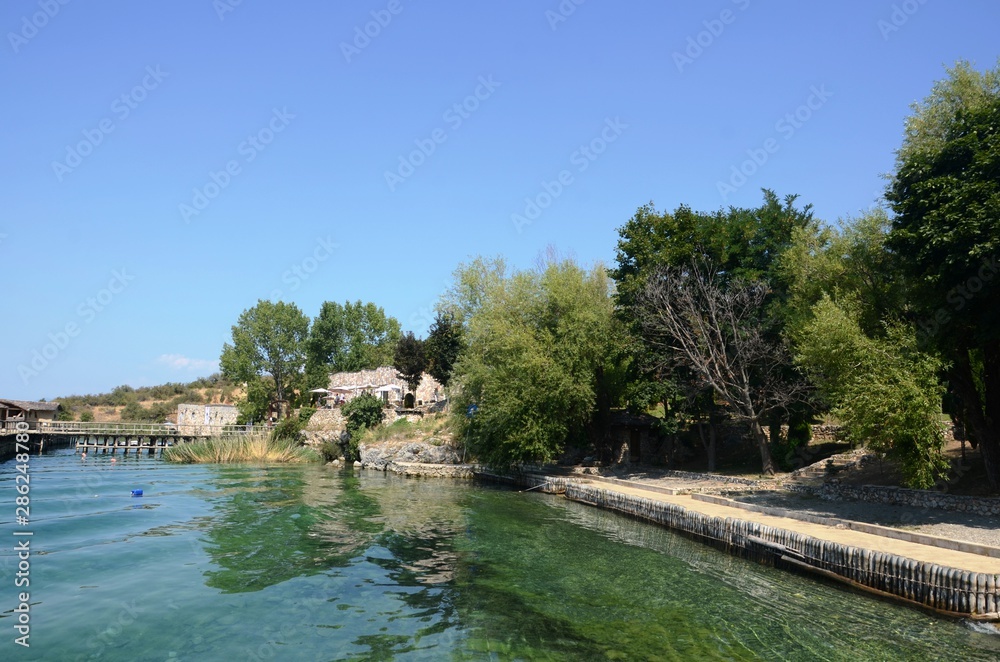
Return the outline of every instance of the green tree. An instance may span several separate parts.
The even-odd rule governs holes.
[[[406,381],[410,391],[415,393],[421,381],[423,374],[427,367],[427,360],[424,341],[415,337],[413,332],[407,332],[399,340],[396,347],[393,361],[393,365],[398,372],[398,376]]]
[[[760,452],[763,473],[771,474],[775,471],[770,442],[764,431],[765,422],[777,411],[789,410],[796,401],[803,399],[807,389],[800,379],[789,377],[790,370],[783,369],[791,360],[781,339],[768,332],[764,310],[767,288],[763,283],[735,280],[724,285],[714,265],[693,263],[683,267],[663,267],[649,278],[645,292],[639,296],[636,312],[646,344],[672,365],[683,367],[697,386],[711,390],[735,418],[747,424]]]
[[[244,311],[232,329],[232,344],[224,344],[220,362],[223,375],[228,379],[247,384],[248,390],[266,394],[268,400],[285,401],[292,393],[291,386],[302,373],[305,357],[304,347],[309,327],[309,319],[296,305],[289,303],[260,300],[254,307]]]
[[[936,349],[948,362],[948,389],[956,406],[952,416],[964,424],[971,442],[980,448],[991,489],[1000,490],[1000,307],[996,306],[1000,251],[1000,66],[980,73],[963,61],[948,71],[948,77],[936,83],[928,97],[913,107],[886,196],[895,214],[888,243],[906,273],[915,321],[925,344]]]
[[[706,420],[709,430],[706,446],[710,466],[714,462],[711,439],[715,438],[715,426],[721,422],[719,395],[713,395],[704,374],[698,374],[687,360],[680,360],[674,344],[657,332],[647,337],[640,326],[640,306],[650,281],[663,269],[684,269],[693,264],[711,263],[714,267],[712,289],[740,288],[745,283],[763,283],[765,287],[761,314],[753,316],[754,334],[761,332],[768,347],[781,347],[789,282],[780,268],[779,257],[790,247],[796,232],[812,224],[811,206],[796,207],[797,196],[787,196],[782,200],[771,190],[763,190],[764,202],[757,208],[731,208],[708,213],[681,206],[671,213],[657,212],[651,203],[644,206],[620,229],[615,266],[609,273],[616,282],[616,301],[621,319],[626,322],[638,342],[632,380],[635,393],[659,398],[674,425],[682,417],[699,423]],[[808,401],[795,396],[781,406],[766,406],[773,439],[779,438],[782,419],[797,425],[812,413]],[[784,362],[776,367],[786,384],[797,384],[796,375],[788,353],[777,352]],[[766,468],[774,465],[767,457],[762,457]],[[659,382],[659,389],[641,385]],[[757,396],[762,396],[767,389],[757,388]]]
[[[885,246],[892,223],[885,210],[878,207],[857,217],[841,220],[839,227],[825,227],[815,223],[795,230],[791,246],[781,254],[779,269],[788,286],[788,301],[786,307],[786,331],[795,338],[813,317],[812,308],[824,298],[829,298],[851,312],[865,334],[871,337],[885,336],[887,322],[903,322],[907,308],[905,288],[897,257]]]
[[[621,350],[625,330],[614,316],[609,283],[603,268],[585,270],[570,261],[551,261],[536,270],[519,272],[484,283],[467,323],[467,349],[461,354],[453,375],[458,387],[456,415],[468,432],[474,452],[487,464],[502,469],[530,462],[550,461],[569,444],[606,443],[608,412],[622,400],[628,360]],[[470,420],[464,414],[472,403],[479,409]],[[455,276],[460,283],[469,275],[459,271]]]
[[[842,423],[850,440],[899,460],[905,482],[914,488],[930,488],[937,479],[947,476],[949,465],[942,453],[944,441],[940,419],[940,405],[943,392],[938,376],[942,366],[938,358],[917,349],[916,336],[909,326],[888,326],[883,338],[872,338],[864,334],[858,322],[829,298],[825,298],[814,306],[812,319],[805,325],[798,347],[797,359],[834,407],[834,413]]]
[[[330,373],[356,371],[390,365],[396,345],[401,335],[400,325],[397,319],[386,315],[383,309],[373,303],[363,303],[359,301],[351,303],[324,302],[318,315],[313,323],[306,346],[306,362],[307,382],[310,388],[327,386]]]
[[[434,322],[431,326],[425,344],[425,351],[428,364],[427,370],[430,375],[446,388],[449,386],[454,366],[464,345],[462,324],[456,318],[453,313],[438,311]]]
[[[120,417],[122,421],[133,422],[151,422],[153,419],[151,412],[142,406],[135,398],[129,400],[121,412]]]

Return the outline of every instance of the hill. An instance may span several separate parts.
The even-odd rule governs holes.
[[[219,373],[187,383],[171,382],[160,385],[134,388],[128,385],[118,386],[109,393],[81,395],[72,395],[54,399],[62,405],[61,420],[92,420],[97,422],[134,421],[162,422],[169,421],[176,422],[177,404],[217,403],[234,404],[243,389],[223,379]]]

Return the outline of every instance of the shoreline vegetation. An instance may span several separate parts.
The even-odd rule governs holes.
[[[243,436],[233,437],[212,437],[205,440],[173,446],[163,451],[163,459],[173,463],[184,464],[207,463],[225,464],[240,463],[297,463],[320,462],[322,458],[316,450],[300,444],[294,439],[273,438],[270,433],[254,433]]]

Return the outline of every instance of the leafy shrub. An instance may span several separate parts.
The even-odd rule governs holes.
[[[80,416],[80,422],[93,422],[94,418],[92,411],[83,411]]]
[[[355,398],[343,406],[342,411],[347,419],[347,431],[349,435],[347,454],[349,460],[357,460],[359,456],[359,442],[366,429],[374,429],[380,425],[384,417],[383,404],[381,400],[373,395],[366,393]]]
[[[350,401],[341,408],[347,419],[347,430],[352,436],[362,428],[374,428],[381,424],[384,418],[383,404],[380,399],[371,394],[365,393]]]
[[[297,441],[303,425],[299,418],[290,416],[279,423],[274,427],[271,436],[272,440],[282,440]]]

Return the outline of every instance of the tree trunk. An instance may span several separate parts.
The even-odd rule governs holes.
[[[758,419],[751,420],[751,428],[761,455],[762,467],[762,473],[768,475],[773,475],[776,471],[768,440],[763,428]]]
[[[1000,343],[993,343],[984,349],[983,373],[982,378],[984,394],[977,387],[970,360],[966,352],[956,361],[949,376],[951,389],[961,404],[961,412],[969,438],[975,441],[981,452],[991,490],[1000,491],[1000,401]]]
[[[716,426],[711,421],[707,423],[708,431],[708,436],[707,440],[704,429],[707,424],[699,422],[698,427],[699,436],[706,453],[707,461],[707,472],[714,472],[716,469],[716,457],[717,437]]]

